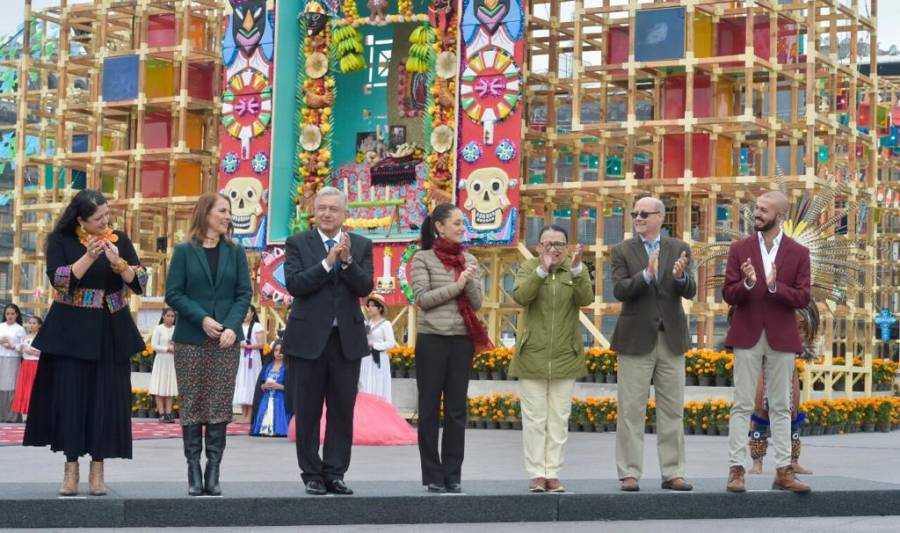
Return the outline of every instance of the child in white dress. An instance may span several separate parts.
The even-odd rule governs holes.
[[[360,391],[378,396],[388,402],[392,402],[391,393],[391,382],[390,363],[387,350],[397,345],[390,321],[386,319],[387,309],[385,299],[379,294],[372,294],[367,297],[366,303],[368,343],[372,353],[361,359],[359,387]]]
[[[265,344],[265,331],[260,323],[255,306],[251,305],[248,310],[243,323],[244,340],[241,344],[241,354],[236,379],[233,401],[233,405],[241,407],[241,418],[235,422],[242,423],[250,423],[254,395],[259,374],[262,369],[261,351]]]
[[[149,386],[149,394],[154,395],[160,422],[174,423],[173,406],[174,399],[178,394],[177,383],[174,360],[174,344],[172,337],[176,320],[176,312],[170,308],[166,308],[163,312],[159,323],[152,332],[151,343],[155,356]]]

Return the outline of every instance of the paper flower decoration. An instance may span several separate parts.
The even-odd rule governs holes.
[[[251,162],[251,168],[257,173],[264,173],[268,166],[268,158],[265,154],[261,152],[257,152],[254,156]]]
[[[225,172],[229,174],[233,174],[237,169],[239,165],[239,160],[237,154],[234,152],[228,152],[223,158],[222,163],[222,167]]]
[[[435,152],[440,153],[444,153],[448,151],[452,148],[454,140],[454,133],[451,128],[445,125],[438,125],[432,132],[430,141]]]
[[[323,77],[328,72],[328,60],[324,53],[318,52],[314,52],[308,56],[306,60],[306,73],[310,78],[315,79]]]
[[[309,125],[303,128],[301,135],[300,143],[304,150],[309,151],[315,151],[320,147],[322,139],[321,131],[316,125]]]
[[[438,54],[435,67],[437,76],[443,79],[449,79],[454,77],[458,70],[457,58],[455,53],[448,51]]]
[[[483,152],[481,145],[476,141],[471,141],[462,148],[461,153],[463,160],[471,164],[476,162],[481,159]]]
[[[496,146],[496,154],[499,160],[503,162],[508,162],[515,158],[517,150],[515,145],[510,139],[504,139]]]

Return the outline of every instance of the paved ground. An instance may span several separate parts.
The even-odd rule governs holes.
[[[900,432],[811,437],[804,439],[802,464],[820,475],[849,477],[900,484]],[[283,439],[253,438],[246,436],[229,436],[222,467],[222,481],[300,481],[293,444]],[[508,430],[468,430],[463,478],[483,480],[523,480],[521,432]],[[184,479],[185,466],[180,439],[134,441],[134,460],[110,460],[106,468],[108,481],[180,481]],[[355,447],[347,481],[362,480],[415,480],[419,478],[419,460],[416,446],[397,447]],[[569,440],[562,479],[614,479],[616,475],[614,463],[615,433],[572,433]],[[45,448],[0,447],[0,483],[35,482],[57,482],[61,479],[63,458]],[[727,474],[727,437],[686,436],[687,470],[689,478],[724,478]],[[646,435],[645,477],[659,479],[655,435]],[[766,476],[774,472],[771,461],[766,463]],[[809,480],[815,486],[815,475]]]

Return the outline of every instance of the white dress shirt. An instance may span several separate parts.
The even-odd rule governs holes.
[[[765,238],[762,232],[757,232],[758,239],[764,270],[764,279],[768,279],[769,274],[772,272],[783,235],[783,230],[779,230],[779,232],[773,240],[771,251],[766,246]],[[750,284],[745,279],[745,285],[748,290],[752,288],[755,284]],[[776,293],[776,287],[768,287],[769,293]]]
[[[322,241],[323,246],[327,252],[328,250],[327,240],[334,240],[334,246],[338,246],[343,238],[343,231],[341,230],[332,238],[324,234],[321,230],[317,228],[318,233]],[[321,263],[326,272],[331,272],[332,268],[328,266],[326,259],[323,259]],[[349,265],[349,260],[347,264],[341,263],[341,270],[346,269]],[[336,316],[333,322],[333,327],[338,326]]]

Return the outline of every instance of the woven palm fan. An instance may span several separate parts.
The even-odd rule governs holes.
[[[812,196],[806,190],[793,206],[783,226],[784,234],[806,247],[810,253],[812,299],[807,307],[798,311],[801,328],[805,330],[805,345],[812,346],[818,335],[819,323],[819,313],[815,302],[820,301],[831,305],[841,305],[847,302],[848,294],[855,295],[871,289],[865,287],[865,240],[851,239],[840,234],[846,231],[850,217],[856,217],[857,228],[864,222],[868,208],[867,197],[860,203],[850,202],[844,211],[825,218],[825,213],[833,204],[834,198],[846,192],[849,188],[844,184],[838,184],[830,176],[824,186]],[[693,254],[699,266],[708,266],[716,271],[704,280],[704,286],[718,288],[724,284],[724,270],[731,242],[747,236],[740,231],[724,228],[717,231],[728,241],[698,246]],[[749,205],[743,207],[741,213],[741,226],[748,229],[753,227],[753,209]],[[776,164],[777,180],[780,189],[787,194],[787,189],[781,169]]]

